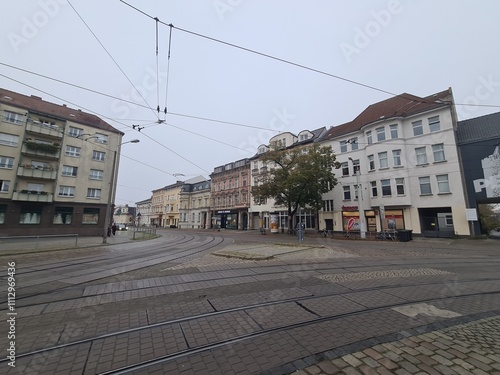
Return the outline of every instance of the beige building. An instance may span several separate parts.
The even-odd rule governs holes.
[[[112,199],[116,185],[118,162],[117,158],[123,134],[97,116],[75,109],[45,101],[36,96],[27,96],[0,88],[0,229],[4,235],[65,234],[94,235],[103,235],[108,205]]]
[[[152,191],[151,206],[151,217],[150,215],[151,224],[160,227],[178,227],[179,220],[180,194],[183,183],[182,181],[178,181],[175,183]]]

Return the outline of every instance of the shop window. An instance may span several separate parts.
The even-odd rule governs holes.
[[[68,208],[64,207],[56,207],[54,213],[53,224],[64,224],[68,225],[72,223],[73,208],[69,207]]]
[[[82,220],[82,224],[98,224],[99,216],[99,209],[97,208],[84,208],[83,213]]]
[[[19,223],[22,224],[40,224],[41,220],[42,208],[40,207],[23,207],[22,209],[21,207],[20,219]]]
[[[6,211],[7,208],[6,205],[0,205],[0,224],[4,224],[5,221]]]

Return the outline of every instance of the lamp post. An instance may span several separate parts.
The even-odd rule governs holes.
[[[363,239],[367,238],[366,237],[366,226],[365,215],[363,197],[363,192],[362,187],[360,181],[360,173],[359,168],[356,172],[356,189],[359,201],[358,208],[359,212],[360,230],[360,237]],[[350,156],[348,159],[352,162],[353,162],[353,160]]]
[[[109,192],[107,203],[105,219],[104,224],[103,237],[102,242],[103,244],[107,243],[107,236],[108,228],[111,223],[110,222],[111,212],[110,214],[113,197],[113,193],[115,182],[115,173],[117,154],[117,150],[115,150],[113,156],[113,161],[110,181]],[[119,149],[123,144],[132,143],[138,143],[141,141],[138,139],[133,139],[133,140],[121,143],[118,146]]]

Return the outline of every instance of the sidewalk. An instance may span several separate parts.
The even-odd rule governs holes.
[[[111,245],[133,241],[133,231],[118,231],[115,236],[106,237],[106,244],[103,244],[103,236],[80,237],[76,235],[72,236],[42,236],[38,237],[34,236],[18,237],[4,237],[0,238],[0,256],[22,254],[39,252],[56,250],[75,249]]]
[[[500,315],[456,326],[380,344],[362,350],[344,354],[332,359],[322,361],[292,373],[296,375],[321,375],[325,374],[352,375],[372,374],[377,375],[406,374],[468,374],[484,375],[489,374],[500,374]]]

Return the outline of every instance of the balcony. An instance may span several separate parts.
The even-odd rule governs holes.
[[[42,192],[26,190],[22,190],[18,191],[14,191],[13,193],[12,200],[17,201],[43,202],[53,202],[53,195],[54,194],[43,191]]]
[[[44,122],[28,119],[26,130],[28,132],[37,134],[41,134],[60,139],[62,139],[64,132],[64,128],[60,126]]]
[[[35,167],[30,165],[25,164],[18,167],[17,174],[19,176],[33,178],[42,179],[55,180],[57,176],[57,171],[52,168],[42,167]]]
[[[24,141],[22,148],[22,153],[29,155],[33,155],[38,156],[49,158],[58,159],[60,158],[60,148],[58,144],[50,144],[38,143],[30,141]]]

